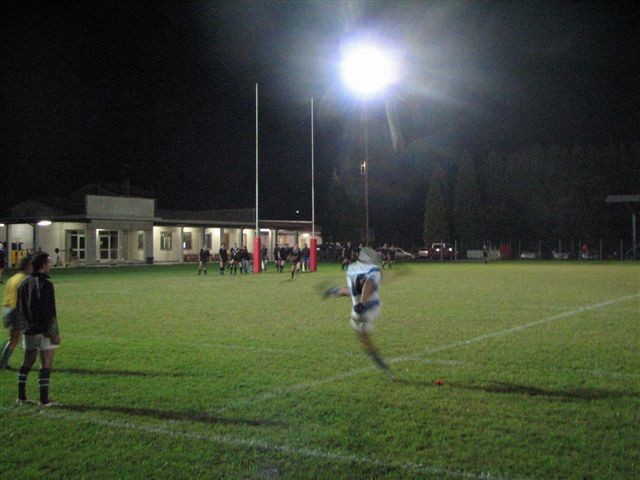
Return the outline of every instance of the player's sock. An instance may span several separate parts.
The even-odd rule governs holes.
[[[207,275],[207,271],[208,270],[204,269],[204,274]]]
[[[17,376],[18,380],[18,399],[24,401],[26,400],[26,388],[27,378],[30,368],[22,366],[19,371]]]
[[[49,402],[48,395],[49,389],[49,385],[51,370],[46,368],[41,368],[39,372],[39,383],[40,403],[45,404]]]
[[[0,370],[1,370],[5,369],[8,365],[9,359],[13,351],[9,349],[11,341],[7,341],[2,351],[2,353],[0,359]]]

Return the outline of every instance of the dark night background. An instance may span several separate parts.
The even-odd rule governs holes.
[[[541,235],[590,238],[630,236],[629,217],[624,209],[604,206],[605,194],[640,194],[638,35],[637,7],[633,3],[585,2],[192,2],[130,2],[26,3],[4,4],[1,34],[2,183],[0,190],[0,211],[33,195],[65,195],[91,182],[124,180],[153,192],[161,208],[237,208],[254,206],[255,119],[254,84],[260,84],[260,218],[307,219],[311,217],[309,99],[315,97],[317,216],[332,237],[357,236],[359,230],[345,231],[341,222],[360,224],[361,217],[338,215],[337,199],[356,211],[362,199],[359,163],[362,158],[363,107],[342,88],[337,67],[341,44],[361,32],[392,45],[402,55],[402,79],[383,99],[369,101],[371,213],[377,240],[417,245],[431,236],[424,232],[425,199],[439,181],[446,212],[444,234],[450,238],[536,238]],[[456,184],[464,164],[473,165],[483,227],[472,233],[463,230]],[[390,130],[396,131],[398,142],[392,146]]]

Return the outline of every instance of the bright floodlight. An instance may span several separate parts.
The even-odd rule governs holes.
[[[53,223],[49,220],[41,220],[36,224],[39,226],[48,226],[52,224]]]
[[[342,78],[348,88],[358,94],[366,97],[378,93],[396,80],[396,73],[394,64],[389,55],[385,52],[375,47],[367,45],[358,45],[347,50],[343,57],[341,66]]]

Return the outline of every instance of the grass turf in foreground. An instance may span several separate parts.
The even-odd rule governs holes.
[[[399,379],[392,383],[372,368],[348,327],[349,299],[319,300],[317,285],[344,283],[343,273],[333,264],[290,281],[287,274],[197,277],[193,266],[54,271],[63,343],[54,363],[51,396],[66,405],[45,411],[15,406],[16,372],[0,372],[1,424],[4,442],[0,451],[0,478],[70,477],[261,478],[477,478],[640,478],[640,364],[638,315],[640,271],[635,264],[414,264],[385,275],[381,294],[385,307],[374,337]],[[37,398],[37,373],[29,377],[29,396]],[[22,351],[15,352],[11,365],[18,365]]]

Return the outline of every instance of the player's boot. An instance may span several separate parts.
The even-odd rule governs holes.
[[[378,352],[374,351],[369,351],[368,354],[373,362],[376,366],[377,367],[382,370],[389,374],[391,374],[390,368],[389,367],[385,362],[383,358]]]

